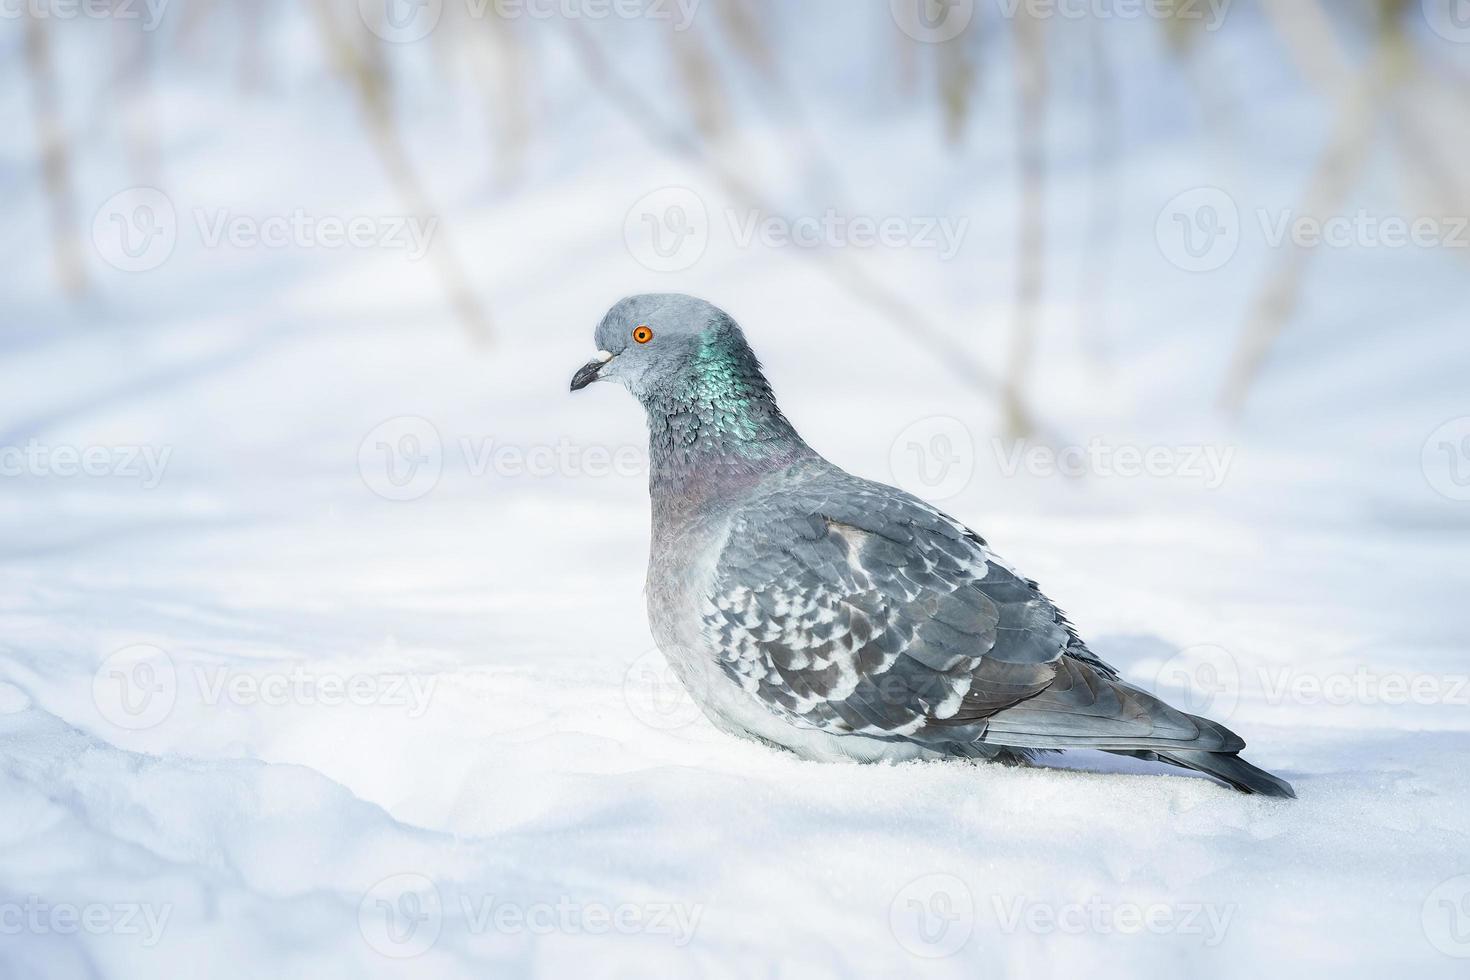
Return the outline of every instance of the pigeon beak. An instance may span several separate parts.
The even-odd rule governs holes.
[[[577,370],[571,381],[570,390],[574,392],[584,388],[600,378],[600,371],[614,356],[608,351],[599,351],[597,357]]]

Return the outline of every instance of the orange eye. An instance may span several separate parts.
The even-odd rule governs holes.
[[[632,336],[635,341],[640,344],[645,344],[653,339],[653,331],[646,325],[639,325],[632,331]]]

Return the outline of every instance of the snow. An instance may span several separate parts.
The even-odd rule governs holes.
[[[1000,444],[997,405],[799,248],[738,245],[725,210],[739,207],[705,169],[653,145],[587,82],[555,30],[530,24],[542,89],[522,184],[489,186],[497,160],[481,118],[445,95],[428,46],[395,48],[412,154],[495,327],[492,345],[473,343],[447,307],[432,268],[396,249],[207,246],[193,215],[400,215],[348,92],[320,66],[304,14],[273,8],[267,87],[245,92],[202,53],[160,62],[152,107],[164,134],[158,178],[179,213],[175,251],[159,268],[124,274],[89,250],[90,296],[76,304],[56,295],[21,57],[4,61],[4,305],[0,446],[6,447],[0,532],[0,977],[303,976],[1277,976],[1287,962],[1339,976],[1461,976],[1470,950],[1470,796],[1462,770],[1470,704],[1464,651],[1467,507],[1456,482],[1470,333],[1463,329],[1464,256],[1447,249],[1324,248],[1312,258],[1300,307],[1238,419],[1214,406],[1236,337],[1273,258],[1253,215],[1294,206],[1320,145],[1324,105],[1297,81],[1245,6],[1211,42],[1216,64],[1258,69],[1216,79],[1244,101],[1228,123],[1229,166],[1152,24],[1109,23],[1125,113],[1104,297],[1083,293],[1090,214],[1083,69],[1057,65],[1045,315],[1027,397],[1053,440],[1032,457]],[[746,327],[791,418],[819,450],[856,472],[926,490],[1062,603],[1098,652],[1132,679],[1230,724],[1250,742],[1246,757],[1294,782],[1297,802],[1264,801],[1136,761],[1082,755],[1035,771],[948,763],[856,767],[810,764],[717,733],[678,691],[649,639],[641,595],[648,526],[641,416],[612,385],[565,391],[611,301],[645,288],[693,291],[728,307]],[[785,123],[766,120],[743,89],[729,142],[795,214],[968,216],[971,228],[953,262],[925,249],[848,249],[841,260],[907,298],[996,374],[1007,361],[1016,218],[1007,47],[986,48],[968,144],[945,150],[938,119],[786,24],[780,52],[860,206],[807,197]],[[97,107],[109,74],[87,58],[99,24],[54,31],[78,142],[78,195],[85,218],[130,183],[120,121]],[[1227,187],[1243,218],[1239,253],[1219,271],[1189,274],[1170,264],[1155,239],[1155,221],[1171,196],[1200,185]],[[623,239],[628,207],[669,184],[692,188],[709,210],[709,247],[688,270],[653,272]],[[1400,214],[1390,154],[1379,154],[1348,208]],[[886,15],[827,5],[871,61],[887,50]],[[598,35],[660,65],[657,39],[637,25],[605,23]],[[1163,450],[1159,475],[1120,475],[1119,447]],[[1056,445],[1105,451],[1081,477],[1057,473]],[[105,476],[69,475],[63,448],[105,450]]]

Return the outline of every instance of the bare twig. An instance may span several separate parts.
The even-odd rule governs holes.
[[[808,171],[804,176],[809,194],[820,195],[829,202],[846,199],[846,180],[817,137],[818,125],[806,110],[797,86],[792,84],[761,27],[770,18],[754,8],[755,0],[726,0],[716,6],[724,32],[735,52],[753,69],[762,110],[772,119],[784,125],[792,143],[792,157]]]
[[[152,35],[140,29],[134,21],[118,18],[112,24],[114,61],[113,68],[113,93],[119,109],[131,169],[136,183],[144,186],[158,181],[160,156],[150,88],[150,72],[152,68]]]
[[[1082,296],[1080,320],[1082,349],[1099,362],[1107,360],[1108,302],[1107,287],[1116,231],[1119,224],[1116,162],[1119,154],[1120,123],[1117,84],[1104,40],[1101,21],[1094,17],[1089,25],[1092,103],[1091,122],[1091,153],[1089,157],[1090,201],[1086,251],[1083,257]]]
[[[434,213],[428,202],[428,197],[399,135],[389,99],[384,67],[377,49],[361,50],[338,21],[329,0],[318,0],[312,6],[330,57],[338,64],[351,81],[375,149],[397,192],[410,212],[422,215]],[[463,272],[456,253],[447,234],[441,229],[430,253],[441,281],[460,319],[474,340],[487,343],[492,335],[489,320]]]
[[[726,97],[715,69],[715,64],[700,35],[692,30],[669,30],[667,36],[671,49],[673,62],[680,81],[679,88],[687,101],[697,130],[705,141],[717,144],[728,132],[728,109]]]
[[[703,165],[718,180],[727,193],[749,207],[776,211],[750,182],[711,153],[697,139],[661,119],[658,112],[637,87],[630,84],[604,54],[599,46],[577,22],[563,22],[589,77],[597,80],[600,89],[653,144]],[[814,249],[804,250],[831,279],[878,310],[911,340],[921,345],[972,388],[992,396],[1000,394],[1003,388],[992,372],[932,321],[923,311],[877,281],[867,269],[854,265],[845,253]]]
[[[1340,95],[1334,130],[1309,182],[1305,204],[1299,213],[1320,219],[1338,210],[1358,178],[1371,149],[1381,115],[1404,78],[1411,56],[1404,37],[1394,22],[1384,23],[1368,62]],[[1234,355],[1220,399],[1225,410],[1238,413],[1260,368],[1295,310],[1309,253],[1297,243],[1288,239],[1282,259],[1256,301],[1248,324]],[[1303,70],[1336,77],[1338,60],[1330,55],[1307,55],[1304,49],[1298,60],[1314,67]],[[1285,35],[1291,47],[1320,46],[1331,38],[1291,29]],[[1301,5],[1316,6],[1316,0],[1291,0]]]
[[[41,154],[42,170],[52,226],[54,264],[61,287],[69,295],[78,296],[86,289],[86,279],[77,230],[67,142],[60,114],[60,103],[47,34],[48,24],[31,11],[24,15],[26,60],[31,82],[34,112]]]
[[[1020,7],[1014,19],[1017,114],[1018,171],[1021,183],[1021,204],[1018,216],[1019,239],[1018,243],[1015,321],[1003,402],[1007,434],[1016,439],[1028,435],[1033,427],[1024,404],[1023,391],[1035,344],[1044,269],[1044,185],[1045,173],[1044,114],[1046,106],[1046,76],[1044,36],[1041,23]]]
[[[469,25],[463,35],[469,43],[469,57],[490,111],[494,136],[495,180],[500,187],[509,186],[521,177],[532,130],[528,95],[535,87],[529,83],[530,55],[511,20],[500,17],[484,17],[485,29],[471,29],[475,25]]]

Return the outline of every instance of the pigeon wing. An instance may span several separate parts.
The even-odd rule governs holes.
[[[719,652],[722,670],[770,709],[795,724],[832,732],[963,744],[980,738],[994,713],[1043,692],[1055,680],[1062,658],[1069,655],[1109,678],[1116,675],[1085,649],[1060,611],[1029,582],[998,562],[977,535],[921,502],[884,486],[844,487],[828,496],[783,494],[756,501],[735,516],[717,564],[715,585],[704,612],[705,631]]]

